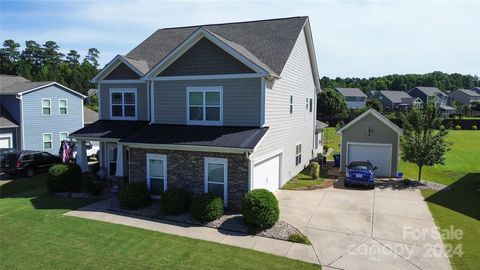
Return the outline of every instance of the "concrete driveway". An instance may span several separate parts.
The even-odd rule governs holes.
[[[298,191],[278,190],[275,195],[279,198],[281,219],[295,226],[311,240],[318,259],[324,269],[452,269],[442,241],[427,206],[418,190],[395,190],[389,187],[377,188],[370,190],[360,188],[356,189],[345,189],[340,181],[334,187],[309,191]]]

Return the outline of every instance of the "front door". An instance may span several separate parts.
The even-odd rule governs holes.
[[[116,172],[117,151],[117,148],[115,144],[108,144],[107,149],[107,153],[108,171],[108,175],[110,176],[114,176]]]

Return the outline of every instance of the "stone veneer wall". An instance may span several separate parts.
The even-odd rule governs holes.
[[[204,157],[223,158],[228,158],[228,208],[239,211],[241,200],[248,191],[248,160],[244,154],[222,153],[183,151],[136,148],[130,148],[129,152],[130,156],[130,171],[129,175],[130,181],[146,181],[146,153],[163,154],[167,155],[167,188],[175,187],[184,189],[195,194],[204,192]]]

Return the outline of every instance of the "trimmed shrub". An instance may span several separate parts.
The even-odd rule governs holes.
[[[325,144],[323,146],[323,152],[326,153],[328,152],[329,146]]]
[[[316,180],[320,178],[320,166],[318,162],[312,162],[310,165],[310,174],[313,180]]]
[[[443,125],[441,125],[440,128],[440,130],[445,130],[445,126]]]
[[[101,195],[105,187],[103,183],[98,181],[92,180],[87,182],[86,181],[85,187],[88,192],[95,196]]]
[[[472,130],[477,130],[479,128],[475,125],[472,125]]]
[[[132,209],[136,209],[148,206],[151,202],[150,194],[146,184],[146,182],[131,182],[133,183],[128,183],[123,186],[118,193],[118,198],[121,206],[125,208]]]
[[[299,243],[310,245],[311,245],[311,243],[307,236],[299,232],[295,233],[293,233],[289,235],[288,239],[290,242]]]
[[[170,215],[177,215],[188,211],[190,206],[191,198],[190,194],[186,191],[182,189],[172,188],[164,192],[161,197],[161,202],[162,210],[165,214]]]
[[[278,202],[273,193],[265,189],[254,189],[246,194],[242,202],[241,209],[241,213],[245,219],[248,224],[264,229],[273,226],[279,219],[279,209]]]
[[[219,197],[209,193],[200,193],[202,194],[197,194],[194,198],[192,202],[191,209],[191,213],[193,217],[200,220],[209,221],[217,219],[221,217],[224,213],[223,200]]]
[[[58,164],[54,165],[49,169],[47,179],[47,189],[51,192],[67,192],[71,191],[78,192],[81,190],[82,184],[82,175],[81,168],[76,164],[71,163],[69,164]]]
[[[459,125],[457,125],[453,128],[456,130],[460,130],[463,128]]]

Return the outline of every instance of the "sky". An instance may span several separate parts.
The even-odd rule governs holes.
[[[49,40],[57,41],[64,53],[74,48],[83,55],[92,47],[99,49],[101,54],[100,62],[102,66],[109,62],[115,55],[127,53],[156,30],[160,28],[298,16],[309,16],[311,25],[320,76],[339,77],[370,77],[390,74],[427,73],[434,71],[480,75],[480,1],[304,1],[176,1],[82,1],[78,0],[62,1],[44,1],[0,0],[0,40],[13,39],[24,47],[25,40],[34,40],[42,44]]]

